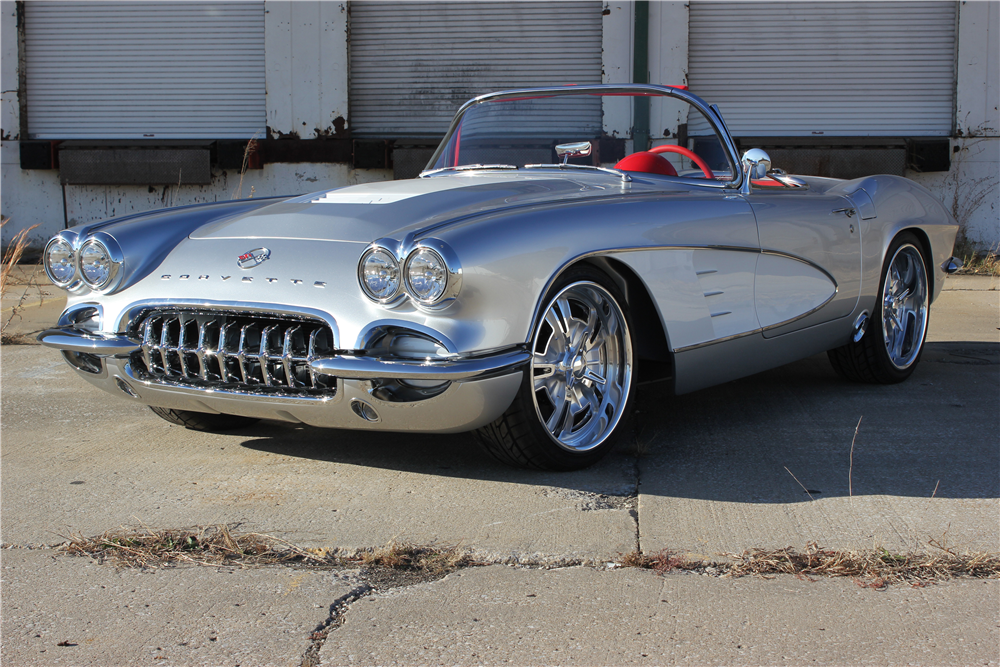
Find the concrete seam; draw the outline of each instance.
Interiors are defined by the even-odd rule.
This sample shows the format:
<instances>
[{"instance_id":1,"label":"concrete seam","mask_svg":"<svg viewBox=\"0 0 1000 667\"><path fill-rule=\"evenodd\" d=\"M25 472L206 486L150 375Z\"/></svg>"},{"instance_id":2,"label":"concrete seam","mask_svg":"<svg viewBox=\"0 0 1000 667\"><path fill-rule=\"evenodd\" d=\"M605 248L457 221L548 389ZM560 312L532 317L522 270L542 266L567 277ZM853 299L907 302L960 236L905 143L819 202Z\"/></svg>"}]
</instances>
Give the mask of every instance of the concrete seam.
<instances>
[{"instance_id":1,"label":"concrete seam","mask_svg":"<svg viewBox=\"0 0 1000 667\"><path fill-rule=\"evenodd\" d=\"M319 653L329 634L343 624L344 616L350 605L372 593L376 589L367 582L358 586L336 600L330 606L330 612L328 618L318 625L316 629L310 634L311 644L304 654L301 663L301 667L318 667L320 658Z\"/></svg>"}]
</instances>

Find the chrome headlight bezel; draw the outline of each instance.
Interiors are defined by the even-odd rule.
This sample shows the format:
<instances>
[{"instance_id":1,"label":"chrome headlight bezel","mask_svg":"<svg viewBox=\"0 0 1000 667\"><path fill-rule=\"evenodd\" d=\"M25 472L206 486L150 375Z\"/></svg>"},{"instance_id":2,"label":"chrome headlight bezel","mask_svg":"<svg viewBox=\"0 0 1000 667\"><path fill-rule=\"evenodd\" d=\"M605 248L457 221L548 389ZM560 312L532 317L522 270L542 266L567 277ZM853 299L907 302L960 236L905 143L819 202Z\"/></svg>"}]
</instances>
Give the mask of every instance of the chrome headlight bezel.
<instances>
[{"instance_id":1,"label":"chrome headlight bezel","mask_svg":"<svg viewBox=\"0 0 1000 667\"><path fill-rule=\"evenodd\" d=\"M409 251L403 269L403 277L404 285L407 295L419 306L432 309L438 309L446 307L456 299L461 290L462 282L462 268L457 256L451 248L441 240L432 238L418 241ZM425 299L420 297L413 288L410 274L412 261L423 253L429 255L440 262L445 272L445 285L440 294L431 299Z\"/></svg>"},{"instance_id":2,"label":"chrome headlight bezel","mask_svg":"<svg viewBox=\"0 0 1000 667\"><path fill-rule=\"evenodd\" d=\"M104 233L98 232L88 238L81 244L77 254L77 272L79 277L88 288L97 293L104 294L114 291L121 281L124 271L124 258L119 245L112 237ZM84 252L90 248L96 248L104 254L108 263L108 273L103 279L97 282L91 282L84 273L83 260Z\"/></svg>"},{"instance_id":3,"label":"chrome headlight bezel","mask_svg":"<svg viewBox=\"0 0 1000 667\"><path fill-rule=\"evenodd\" d=\"M44 248L42 256L43 260L43 267L48 278L55 286L63 289L72 290L80 286L81 282L79 277L78 254L72 239L63 234L58 234L49 240ZM68 280L60 280L54 275L51 265L49 254L55 245L64 245L68 250L73 270L72 274Z\"/></svg>"},{"instance_id":4,"label":"chrome headlight bezel","mask_svg":"<svg viewBox=\"0 0 1000 667\"><path fill-rule=\"evenodd\" d=\"M367 247L359 260L357 272L360 287L367 298L381 305L391 305L400 301L405 295L402 288L403 284L402 268L396 254L386 245L377 241ZM365 277L365 266L368 259L377 253L381 253L391 259L397 275L395 288L389 295L379 296L368 284Z\"/></svg>"}]
</instances>

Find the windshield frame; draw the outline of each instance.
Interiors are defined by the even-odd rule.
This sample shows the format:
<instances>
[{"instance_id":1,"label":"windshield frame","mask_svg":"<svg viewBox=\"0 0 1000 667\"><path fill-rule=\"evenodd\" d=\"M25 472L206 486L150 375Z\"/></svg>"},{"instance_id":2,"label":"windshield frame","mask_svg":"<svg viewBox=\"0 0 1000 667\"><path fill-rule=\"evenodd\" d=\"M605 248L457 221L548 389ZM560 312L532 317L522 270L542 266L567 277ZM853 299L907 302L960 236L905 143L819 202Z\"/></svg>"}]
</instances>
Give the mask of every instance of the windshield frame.
<instances>
[{"instance_id":1,"label":"windshield frame","mask_svg":"<svg viewBox=\"0 0 1000 667\"><path fill-rule=\"evenodd\" d=\"M623 95L649 97L672 97L683 101L697 108L705 117L723 144L728 158L733 166L733 179L729 181L715 181L684 179L687 183L716 188L740 188L745 177L736 146L716 105L710 105L701 98L681 88L651 84L595 84L586 86L580 85L515 89L490 93L470 99L458 109L445 134L421 175L443 172L460 168L465 165L436 169L434 166L458 129L466 113L472 108L484 103L529 96L548 97L567 95Z\"/></svg>"}]
</instances>

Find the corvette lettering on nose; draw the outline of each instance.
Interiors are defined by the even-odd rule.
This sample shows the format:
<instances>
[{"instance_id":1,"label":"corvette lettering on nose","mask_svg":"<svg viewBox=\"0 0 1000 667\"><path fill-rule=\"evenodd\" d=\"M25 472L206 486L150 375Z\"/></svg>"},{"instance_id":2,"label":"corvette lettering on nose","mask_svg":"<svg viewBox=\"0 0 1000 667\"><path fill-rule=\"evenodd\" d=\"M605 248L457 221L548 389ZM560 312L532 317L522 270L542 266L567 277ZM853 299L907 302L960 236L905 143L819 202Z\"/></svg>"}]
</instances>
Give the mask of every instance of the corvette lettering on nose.
<instances>
[{"instance_id":1,"label":"corvette lettering on nose","mask_svg":"<svg viewBox=\"0 0 1000 667\"><path fill-rule=\"evenodd\" d=\"M270 258L270 250L266 248L258 248L249 251L238 257L237 263L240 268L246 270L259 265Z\"/></svg>"}]
</instances>

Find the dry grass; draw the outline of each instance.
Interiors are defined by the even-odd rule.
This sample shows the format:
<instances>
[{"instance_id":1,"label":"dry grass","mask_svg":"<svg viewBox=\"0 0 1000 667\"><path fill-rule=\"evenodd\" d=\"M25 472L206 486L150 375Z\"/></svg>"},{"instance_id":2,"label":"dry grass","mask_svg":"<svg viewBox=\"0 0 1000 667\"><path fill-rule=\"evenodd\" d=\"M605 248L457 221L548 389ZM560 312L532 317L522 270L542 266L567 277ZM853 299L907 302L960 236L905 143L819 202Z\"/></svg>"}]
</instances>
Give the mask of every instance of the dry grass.
<instances>
[{"instance_id":1,"label":"dry grass","mask_svg":"<svg viewBox=\"0 0 1000 667\"><path fill-rule=\"evenodd\" d=\"M241 167L239 183L232 196L232 200L237 200L242 198L242 188L245 175L249 166L250 156L256 152L258 146L257 137L260 131L257 131L248 142L245 149ZM254 188L251 186L250 198L252 198L254 193Z\"/></svg>"},{"instance_id":2,"label":"dry grass","mask_svg":"<svg viewBox=\"0 0 1000 667\"><path fill-rule=\"evenodd\" d=\"M462 552L456 547L437 548L428 546L417 546L404 544L393 541L387 545L370 551L362 551L352 560L365 567L419 572L433 576L443 574L464 566L473 564L468 555Z\"/></svg>"},{"instance_id":3,"label":"dry grass","mask_svg":"<svg viewBox=\"0 0 1000 667\"><path fill-rule=\"evenodd\" d=\"M895 554L883 549L875 549L867 552L827 550L812 544L801 552L791 548L769 550L763 549L747 550L738 555L728 554L729 560L707 563L700 559L689 559L667 551L648 556L636 552L623 556L619 562L622 566L649 569L662 573L677 570L704 570L708 568L724 577L761 576L788 574L800 577L828 576L853 578L860 586L881 589L891 584L906 583L916 586L921 586L931 582L961 577L986 578L1000 578L1000 556L982 553L956 553L940 546L938 554Z\"/></svg>"},{"instance_id":4,"label":"dry grass","mask_svg":"<svg viewBox=\"0 0 1000 667\"><path fill-rule=\"evenodd\" d=\"M69 554L93 557L99 562L130 568L146 568L181 564L248 567L283 564L297 564L317 566L359 566L373 570L393 570L431 577L440 576L461 567L475 564L456 547L440 548L410 545L392 542L385 546L344 556L327 549L302 549L272 536L258 533L236 533L226 524L190 529L128 531L124 529L105 533L96 537L73 536L60 548Z\"/></svg>"},{"instance_id":5,"label":"dry grass","mask_svg":"<svg viewBox=\"0 0 1000 667\"><path fill-rule=\"evenodd\" d=\"M956 255L963 260L963 268L959 270L960 274L986 275L1000 278L1000 244L987 250L978 251L969 244L960 244L956 249Z\"/></svg>"},{"instance_id":6,"label":"dry grass","mask_svg":"<svg viewBox=\"0 0 1000 667\"><path fill-rule=\"evenodd\" d=\"M29 245L28 234L38 226L37 224L28 228L20 230L6 245L0 265L0 297L5 296L12 285L11 274L22 258ZM4 344L20 342L16 336L10 336L6 331L15 317L19 317L35 276L33 271L18 302L12 307L10 312L0 325L0 341ZM0 220L0 230L6 225L10 218Z\"/></svg>"},{"instance_id":7,"label":"dry grass","mask_svg":"<svg viewBox=\"0 0 1000 667\"><path fill-rule=\"evenodd\" d=\"M234 534L228 526L220 525L187 530L110 531L96 537L73 536L61 548L69 554L89 556L102 563L109 563L122 567L144 568L173 564L227 565L253 566L313 561L326 564L327 558L299 549L270 536L256 533Z\"/></svg>"}]
</instances>

